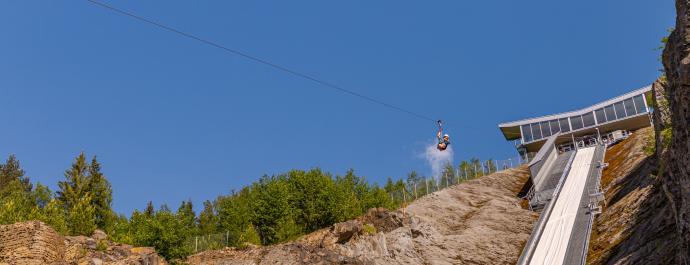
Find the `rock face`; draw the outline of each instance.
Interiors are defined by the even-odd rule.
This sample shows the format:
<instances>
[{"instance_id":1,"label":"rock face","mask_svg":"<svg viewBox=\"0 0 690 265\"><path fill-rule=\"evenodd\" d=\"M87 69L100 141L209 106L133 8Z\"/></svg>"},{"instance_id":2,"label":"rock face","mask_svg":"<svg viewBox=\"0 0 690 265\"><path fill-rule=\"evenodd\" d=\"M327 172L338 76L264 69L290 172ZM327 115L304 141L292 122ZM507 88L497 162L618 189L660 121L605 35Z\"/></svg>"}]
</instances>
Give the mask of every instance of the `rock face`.
<instances>
[{"instance_id":1,"label":"rock face","mask_svg":"<svg viewBox=\"0 0 690 265\"><path fill-rule=\"evenodd\" d=\"M52 228L40 222L28 222L16 224L0 226L0 262L4 262L12 264L51 264L63 261L66 248L63 238L56 233Z\"/></svg>"},{"instance_id":2,"label":"rock face","mask_svg":"<svg viewBox=\"0 0 690 265\"><path fill-rule=\"evenodd\" d=\"M679 250L677 252L679 263L690 264L690 220L690 100L690 0L676 0L676 9L677 13L675 29L671 34L663 54L663 63L668 82L667 91L672 128L672 136L671 143L668 149L668 156L664 158L662 171L663 188L669 200L677 228L680 244Z\"/></svg>"},{"instance_id":3,"label":"rock face","mask_svg":"<svg viewBox=\"0 0 690 265\"><path fill-rule=\"evenodd\" d=\"M429 195L417 200L403 210L389 211L382 209L372 209L365 216L320 230L289 243L265 247L252 247L242 250L229 248L221 250L203 252L189 257L187 262L194 265L247 264L515 264L537 218L538 214L522 208L516 195L528 179L529 173L526 168L519 168L482 177Z\"/></svg>"},{"instance_id":4,"label":"rock face","mask_svg":"<svg viewBox=\"0 0 690 265\"><path fill-rule=\"evenodd\" d=\"M136 248L126 245L113 243L105 240L107 236L101 231L95 232L93 237L78 236L70 237L64 237L55 232L52 228L39 221L29 221L31 222L18 223L10 225L0 225L0 264L34 265L55 264L105 265L109 264L128 265L163 265L168 263L151 248Z\"/></svg>"},{"instance_id":5,"label":"rock face","mask_svg":"<svg viewBox=\"0 0 690 265\"><path fill-rule=\"evenodd\" d=\"M596 217L593 227L587 260L588 264L672 264L677 263L675 253L677 245L674 220L671 216L671 208L664 194L659 181L653 174L656 170L656 159L654 155L648 156L644 149L653 134L651 127L635 131L632 136L607 150L605 160L609 165L603 172L601 184L602 189L605 193L606 201L602 214Z\"/></svg>"}]
</instances>

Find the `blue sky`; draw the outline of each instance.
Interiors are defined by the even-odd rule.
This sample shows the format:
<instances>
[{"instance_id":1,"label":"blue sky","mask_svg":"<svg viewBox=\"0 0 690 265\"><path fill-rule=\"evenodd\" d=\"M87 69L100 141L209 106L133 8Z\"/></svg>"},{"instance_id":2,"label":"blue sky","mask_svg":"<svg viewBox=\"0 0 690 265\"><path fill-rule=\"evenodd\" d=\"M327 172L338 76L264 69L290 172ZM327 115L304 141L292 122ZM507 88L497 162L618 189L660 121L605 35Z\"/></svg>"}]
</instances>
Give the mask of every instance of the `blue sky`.
<instances>
[{"instance_id":1,"label":"blue sky","mask_svg":"<svg viewBox=\"0 0 690 265\"><path fill-rule=\"evenodd\" d=\"M413 169L428 175L431 170L419 156L435 132L435 124L333 90L164 31L82 1L2 1L0 11L0 110L4 116L0 133L0 157L16 154L31 179L54 187L79 151L98 156L114 189L114 209L122 214L143 208L148 200L176 208L181 200L190 199L197 205L250 183L262 175L315 167L339 174L350 168L380 184L388 175L397 179ZM674 1L440 1L436 2L400 1L111 1L107 3L366 95L432 117L447 120L457 161L473 157L502 159L516 155L511 143L504 140L496 126L500 122L576 109L649 84L659 75L659 41L674 23Z\"/></svg>"}]
</instances>

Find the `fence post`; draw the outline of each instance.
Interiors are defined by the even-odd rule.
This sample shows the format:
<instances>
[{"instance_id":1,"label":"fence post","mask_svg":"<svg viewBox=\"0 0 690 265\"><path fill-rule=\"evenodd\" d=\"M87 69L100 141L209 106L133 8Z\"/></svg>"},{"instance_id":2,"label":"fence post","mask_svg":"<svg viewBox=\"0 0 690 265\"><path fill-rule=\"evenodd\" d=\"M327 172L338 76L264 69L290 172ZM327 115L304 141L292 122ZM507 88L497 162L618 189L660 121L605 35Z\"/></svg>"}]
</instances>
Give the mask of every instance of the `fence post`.
<instances>
[{"instance_id":1,"label":"fence post","mask_svg":"<svg viewBox=\"0 0 690 265\"><path fill-rule=\"evenodd\" d=\"M229 231L226 231L226 247L229 246Z\"/></svg>"},{"instance_id":2,"label":"fence post","mask_svg":"<svg viewBox=\"0 0 690 265\"><path fill-rule=\"evenodd\" d=\"M195 236L195 252L198 252L198 236Z\"/></svg>"},{"instance_id":3,"label":"fence post","mask_svg":"<svg viewBox=\"0 0 690 265\"><path fill-rule=\"evenodd\" d=\"M415 201L417 198L417 187L416 182L413 183L414 187L414 191Z\"/></svg>"},{"instance_id":4,"label":"fence post","mask_svg":"<svg viewBox=\"0 0 690 265\"><path fill-rule=\"evenodd\" d=\"M424 177L425 186L426 190L426 193L424 194L429 194L428 183L426 179L426 177Z\"/></svg>"}]
</instances>

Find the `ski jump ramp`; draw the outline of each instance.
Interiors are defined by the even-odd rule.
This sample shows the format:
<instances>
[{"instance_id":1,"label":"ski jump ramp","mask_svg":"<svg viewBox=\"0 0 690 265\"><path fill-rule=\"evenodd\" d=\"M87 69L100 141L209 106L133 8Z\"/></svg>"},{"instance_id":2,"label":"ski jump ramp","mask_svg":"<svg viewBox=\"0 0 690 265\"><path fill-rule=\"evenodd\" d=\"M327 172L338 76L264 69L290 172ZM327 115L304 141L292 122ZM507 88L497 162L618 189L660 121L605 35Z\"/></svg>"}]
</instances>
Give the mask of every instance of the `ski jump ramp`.
<instances>
[{"instance_id":1,"label":"ski jump ramp","mask_svg":"<svg viewBox=\"0 0 690 265\"><path fill-rule=\"evenodd\" d=\"M529 263L531 265L541 265L564 264L566 255L573 230L575 224L575 220L581 207L581 199L585 190L589 173L592 165L595 152L595 147L587 147L578 150L572 163L571 168L564 182L559 195L556 199L551 212L547 219L546 224Z\"/></svg>"}]
</instances>

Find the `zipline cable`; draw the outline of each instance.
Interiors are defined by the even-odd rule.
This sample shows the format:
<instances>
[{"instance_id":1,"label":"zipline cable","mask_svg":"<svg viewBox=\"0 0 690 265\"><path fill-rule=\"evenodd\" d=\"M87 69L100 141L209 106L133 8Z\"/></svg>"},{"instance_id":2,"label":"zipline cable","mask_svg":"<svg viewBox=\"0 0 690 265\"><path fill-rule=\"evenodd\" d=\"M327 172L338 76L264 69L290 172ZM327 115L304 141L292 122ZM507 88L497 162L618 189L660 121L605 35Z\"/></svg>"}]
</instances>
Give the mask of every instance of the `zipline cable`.
<instances>
[{"instance_id":1,"label":"zipline cable","mask_svg":"<svg viewBox=\"0 0 690 265\"><path fill-rule=\"evenodd\" d=\"M263 64L298 77L312 81L322 85L359 98L396 110L400 111L424 120L436 122L436 120L424 115L396 106L370 97L344 88L339 86L299 72L257 57L253 56L241 51L229 48L220 44L174 28L162 24L127 11L122 10L96 0L85 0L95 5L129 17L154 26L159 28L200 42L222 50L245 58L258 63Z\"/></svg>"}]
</instances>

